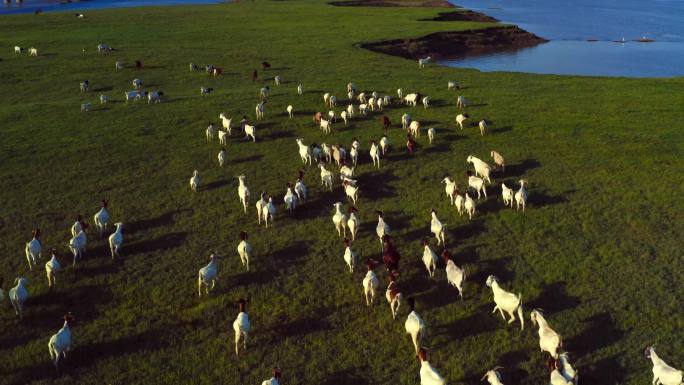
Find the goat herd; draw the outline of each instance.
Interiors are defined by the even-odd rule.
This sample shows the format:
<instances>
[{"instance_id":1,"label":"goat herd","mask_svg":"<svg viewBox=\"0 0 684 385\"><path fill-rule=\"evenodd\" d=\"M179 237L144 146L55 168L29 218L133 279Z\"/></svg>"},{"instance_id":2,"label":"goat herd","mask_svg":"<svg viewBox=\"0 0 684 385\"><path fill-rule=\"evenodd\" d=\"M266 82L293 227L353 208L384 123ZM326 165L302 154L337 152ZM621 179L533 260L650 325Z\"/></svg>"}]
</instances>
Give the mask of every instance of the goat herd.
<instances>
[{"instance_id":1,"label":"goat herd","mask_svg":"<svg viewBox=\"0 0 684 385\"><path fill-rule=\"evenodd\" d=\"M305 145L303 139L297 137L298 153L305 166L317 161L322 186L332 192L334 185L333 173L325 165L335 163L339 170L340 185L352 205L345 214L342 201L334 203L333 223L339 237L344 237L343 258L350 272L354 272L359 262L353 244L358 235L359 224L357 204L360 188L354 174L361 151L360 142L354 137L348 151L341 145ZM393 243L390 228L382 211L377 211L376 233L382 246L382 259L387 271L389 282L385 294L393 318L397 317L399 309L404 302L410 311L404 325L420 362L421 385L446 384L445 380L429 362L427 350L422 345L428 327L414 308L415 301L412 297L405 298L397 281L400 255ZM538 326L539 345L542 352L547 352L551 385L577 385L578 376L562 346L561 336L550 327L541 310L535 309L530 312L531 321ZM451 205L455 205L459 215L467 214L470 220L476 212L476 201L486 197L492 168L484 161L470 154L465 161L473 165L474 172L467 171L467 190L461 193L455 180L447 176L441 181ZM364 119L370 111L382 112L385 108L402 104L414 107L421 101L425 109L430 108L430 97L415 93L404 94L401 88L397 90L398 102L393 104L392 97L374 92L358 92L355 83L349 83L347 87L348 105L339 115L347 127L354 118ZM485 283L493 292L494 307L509 324L518 320L523 331L524 321L522 295L509 292L501 288L498 278L490 274ZM447 282L457 289L462 300L466 272L455 263L445 244L445 225L439 220L436 211L431 210L430 230L438 245L444 247L441 256L445 263ZM72 314L64 316L64 326L48 340L49 353L57 370L72 345L71 332ZM648 347L645 354L653 363L654 384L682 385L682 371L672 368L659 358L652 347ZM309 190L304 183L304 171L300 171L295 184L289 183L282 201L289 212L299 210L309 200ZM74 267L86 251L88 225L79 215L70 229L71 237L67 245L73 256ZM222 168L226 162L226 146L233 129L232 120L226 113L220 113L221 129L211 125L206 129L207 142L218 136L221 146L217 161ZM246 350L250 324L246 308L248 301L240 298L238 315L233 324L235 335L235 352L239 355L241 348ZM208 294L218 281L217 254L211 254L209 263L199 270L197 285L198 295ZM361 283L367 306L372 305L381 284L374 270L381 262L369 258L366 263L367 272ZM312 119L325 133L330 133L337 120L337 97L326 92L322 100L330 111L325 115L319 111ZM19 319L23 317L24 305L29 295L27 278L18 277L7 295ZM273 196L262 193L255 204L258 223L267 227L273 223L277 210ZM512 207L515 199L517 209L524 212L528 196L524 180L520 180L520 188L516 191L501 183L504 205ZM415 153L415 140L421 137L421 123L405 112L401 117L402 126L407 132L407 151ZM132 83L135 89L124 94L126 102L147 98L149 103L161 103L163 95L162 91L142 92L143 82L136 78ZM26 243L25 253L31 271L42 257L41 230L33 229L33 240ZM373 167L380 168L380 159L390 151L390 143L386 135L379 140L370 142L369 153ZM253 249L248 234L242 230L237 250L242 264L249 272ZM56 274L62 269L55 247L49 250L51 258L45 265L48 285L51 289L56 283ZM434 277L439 258L425 237L422 260L430 277ZM107 200L103 200L100 210L92 217L101 237L105 236L110 222ZM112 259L118 256L123 244L123 223L115 223L116 230L107 237ZM266 86L259 90L255 113L257 122L264 118L270 87ZM250 192L244 175L239 175L238 197L246 215L250 199ZM246 138L256 142L256 124L251 124L244 115L238 126ZM501 369L497 367L486 372L482 378L492 385L502 385ZM498 171L505 173L505 161L502 155L492 150L490 154ZM189 183L193 192L197 192L201 185L200 173L195 169ZM281 370L275 367L271 379L264 381L262 385L280 385ZM459 113L456 117L456 124L462 131L469 114ZM463 96L457 96L456 109L466 108L469 103ZM205 71L219 77L223 72L219 67L207 66ZM481 120L478 125L482 136L487 132L487 120ZM290 104L284 109L291 120L295 115L295 108ZM435 141L436 129L427 128L429 143ZM388 116L384 115L381 120L385 129L392 126ZM100 44L97 51L109 53L112 49L105 44ZM448 90L459 90L458 83L451 81L447 83ZM80 84L81 92L89 92L88 80ZM213 90L202 86L200 94L207 95ZM274 76L275 87L282 84L281 76ZM299 96L305 93L300 83L295 90ZM419 58L419 69L431 60ZM90 111L91 103L84 103L80 110ZM116 70L124 69L123 63L116 61ZM100 103L107 103L107 95L100 95ZM32 47L29 51L33 57L39 52ZM19 54L25 50L17 46L14 51ZM199 68L194 64L190 64L191 72ZM0 280L0 301L4 298Z\"/></svg>"}]
</instances>

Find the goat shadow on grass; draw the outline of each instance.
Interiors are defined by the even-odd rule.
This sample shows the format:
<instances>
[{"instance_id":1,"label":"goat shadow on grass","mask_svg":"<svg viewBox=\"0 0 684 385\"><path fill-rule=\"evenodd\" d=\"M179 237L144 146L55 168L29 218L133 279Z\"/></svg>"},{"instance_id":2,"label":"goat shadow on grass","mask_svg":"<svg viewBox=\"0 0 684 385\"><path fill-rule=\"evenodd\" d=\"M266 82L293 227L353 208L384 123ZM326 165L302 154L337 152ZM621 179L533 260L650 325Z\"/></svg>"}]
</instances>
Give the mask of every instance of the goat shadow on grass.
<instances>
[{"instance_id":1,"label":"goat shadow on grass","mask_svg":"<svg viewBox=\"0 0 684 385\"><path fill-rule=\"evenodd\" d=\"M262 159L264 155L258 154L254 155L252 155L247 157L239 158L237 158L231 161L231 163L236 164L250 162L254 161L258 161Z\"/></svg>"},{"instance_id":2,"label":"goat shadow on grass","mask_svg":"<svg viewBox=\"0 0 684 385\"><path fill-rule=\"evenodd\" d=\"M294 133L290 131L281 130L279 131L272 132L268 135L264 136L264 138L267 138L271 140L275 140L280 139L294 137L295 135Z\"/></svg>"},{"instance_id":3,"label":"goat shadow on grass","mask_svg":"<svg viewBox=\"0 0 684 385\"><path fill-rule=\"evenodd\" d=\"M359 371L363 372L365 369L357 368L352 368L338 371L328 374L321 384L322 385L369 385L370 383L369 381L358 374Z\"/></svg>"},{"instance_id":4,"label":"goat shadow on grass","mask_svg":"<svg viewBox=\"0 0 684 385\"><path fill-rule=\"evenodd\" d=\"M528 302L532 308L542 309L545 316L549 316L561 311L574 308L580 304L581 302L578 297L570 296L566 293L567 282L562 281L549 284L543 286L542 293L533 301Z\"/></svg>"},{"instance_id":5,"label":"goat shadow on grass","mask_svg":"<svg viewBox=\"0 0 684 385\"><path fill-rule=\"evenodd\" d=\"M618 329L610 313L603 312L582 320L589 326L576 336L566 339L563 344L565 349L566 348L577 356L585 356L601 348L607 347L621 340L624 336L624 332Z\"/></svg>"},{"instance_id":6,"label":"goat shadow on grass","mask_svg":"<svg viewBox=\"0 0 684 385\"><path fill-rule=\"evenodd\" d=\"M111 86L102 86L104 87L94 88L90 91L95 92L104 92L113 90L113 87Z\"/></svg>"},{"instance_id":7,"label":"goat shadow on grass","mask_svg":"<svg viewBox=\"0 0 684 385\"><path fill-rule=\"evenodd\" d=\"M206 184L206 185L204 189L207 190L211 190L216 189L227 185L230 183L226 180L219 180Z\"/></svg>"},{"instance_id":8,"label":"goat shadow on grass","mask_svg":"<svg viewBox=\"0 0 684 385\"><path fill-rule=\"evenodd\" d=\"M485 231L486 230L483 219L474 219L463 225L456 227L447 227L446 230L449 236L446 238L458 244L462 243L468 239Z\"/></svg>"},{"instance_id":9,"label":"goat shadow on grass","mask_svg":"<svg viewBox=\"0 0 684 385\"><path fill-rule=\"evenodd\" d=\"M476 336L481 334L493 332L500 328L505 323L497 312L496 314L491 314L492 307L489 304L480 306L468 316L461 318L449 323L435 327L435 334L439 335L443 335L447 337L446 341L458 341L470 337Z\"/></svg>"},{"instance_id":10,"label":"goat shadow on grass","mask_svg":"<svg viewBox=\"0 0 684 385\"><path fill-rule=\"evenodd\" d=\"M490 128L485 132L485 136L487 133L494 134L499 134L512 131L513 127L513 126L508 125L510 126L506 126ZM492 125L492 123L489 124Z\"/></svg>"},{"instance_id":11,"label":"goat shadow on grass","mask_svg":"<svg viewBox=\"0 0 684 385\"><path fill-rule=\"evenodd\" d=\"M489 275L494 275L499 279L502 284L510 282L515 278L515 273L510 270L508 266L511 261L510 257L487 260L480 260L477 265L477 272L467 271L467 281L476 283L484 286Z\"/></svg>"},{"instance_id":12,"label":"goat shadow on grass","mask_svg":"<svg viewBox=\"0 0 684 385\"><path fill-rule=\"evenodd\" d=\"M289 268L294 268L296 263L305 259L309 252L311 242L303 241L297 241L292 244L278 250L269 253L263 256L263 261L268 261L270 266L272 267L277 271L285 271Z\"/></svg>"},{"instance_id":13,"label":"goat shadow on grass","mask_svg":"<svg viewBox=\"0 0 684 385\"><path fill-rule=\"evenodd\" d=\"M255 270L253 265L250 265L251 270L236 274L231 276L230 281L231 285L229 289L232 289L236 287L244 287L252 285L258 286L264 284L272 282L274 274L274 272L269 270ZM252 263L255 261L251 261Z\"/></svg>"},{"instance_id":14,"label":"goat shadow on grass","mask_svg":"<svg viewBox=\"0 0 684 385\"><path fill-rule=\"evenodd\" d=\"M396 196L395 188L390 185L390 183L399 179L393 173L389 168L382 171L376 171L369 173L364 173L358 177L359 185L361 186L359 195L361 200L375 200L393 197Z\"/></svg>"},{"instance_id":15,"label":"goat shadow on grass","mask_svg":"<svg viewBox=\"0 0 684 385\"><path fill-rule=\"evenodd\" d=\"M47 291L37 296L29 298L29 308L41 308L40 315L30 311L26 313L23 322L24 326L42 331L55 329L56 332L63 324L63 316L67 311L71 311L78 319L84 322L94 319L97 315L98 311L92 306L86 305L92 303L105 304L109 303L113 297L109 288L95 285L85 285L71 288L68 290L55 291L51 292Z\"/></svg>"},{"instance_id":16,"label":"goat shadow on grass","mask_svg":"<svg viewBox=\"0 0 684 385\"><path fill-rule=\"evenodd\" d=\"M318 314L314 316L300 318L296 320L290 321L279 322L277 326L273 327L270 331L276 335L278 341L285 337L292 337L303 336L312 333L321 332L332 329L329 323L325 318L328 316L324 314Z\"/></svg>"},{"instance_id":17,"label":"goat shadow on grass","mask_svg":"<svg viewBox=\"0 0 684 385\"><path fill-rule=\"evenodd\" d=\"M534 194L530 194L527 205L533 202L537 206L550 206L562 203L566 203L570 200L565 196L571 194L577 191L573 189L565 192L560 195L555 196L549 195L545 193L535 191Z\"/></svg>"},{"instance_id":18,"label":"goat shadow on grass","mask_svg":"<svg viewBox=\"0 0 684 385\"><path fill-rule=\"evenodd\" d=\"M433 286L428 290L415 295L416 299L421 301L430 309L438 308L455 303L465 303L467 293L464 289L464 301L461 300L457 289L443 280L430 280Z\"/></svg>"},{"instance_id":19,"label":"goat shadow on grass","mask_svg":"<svg viewBox=\"0 0 684 385\"><path fill-rule=\"evenodd\" d=\"M310 186L309 189L309 199L301 206L297 208L293 214L294 218L302 220L319 218L322 216L328 216L334 211L333 204L337 202L347 203L348 199L344 193L337 190L330 191L326 189L320 189L317 191L312 191ZM312 194L315 198L311 199Z\"/></svg>"},{"instance_id":20,"label":"goat shadow on grass","mask_svg":"<svg viewBox=\"0 0 684 385\"><path fill-rule=\"evenodd\" d=\"M594 384L615 385L623 384L625 381L625 369L619 362L620 356L616 354L591 364L584 366L580 369L580 374L583 378L584 383Z\"/></svg>"},{"instance_id":21,"label":"goat shadow on grass","mask_svg":"<svg viewBox=\"0 0 684 385\"><path fill-rule=\"evenodd\" d=\"M188 233L186 232L171 232L155 239L146 240L134 243L126 246L126 251L127 255L143 254L172 249L182 245L187 237Z\"/></svg>"},{"instance_id":22,"label":"goat shadow on grass","mask_svg":"<svg viewBox=\"0 0 684 385\"><path fill-rule=\"evenodd\" d=\"M190 212L192 210L186 209L179 210L173 210L156 217L134 221L126 224L125 233L128 234L134 234L140 231L146 230L157 227L168 227L174 223L174 217L178 214Z\"/></svg>"},{"instance_id":23,"label":"goat shadow on grass","mask_svg":"<svg viewBox=\"0 0 684 385\"><path fill-rule=\"evenodd\" d=\"M541 167L541 163L536 160L532 159L526 159L517 164L507 165L506 164L504 173L506 178L515 177L520 177L530 170Z\"/></svg>"},{"instance_id":24,"label":"goat shadow on grass","mask_svg":"<svg viewBox=\"0 0 684 385\"><path fill-rule=\"evenodd\" d=\"M448 152L452 149L451 148L450 144L447 142L440 142L431 145L426 143L424 152L428 154L436 153L443 153Z\"/></svg>"}]
</instances>

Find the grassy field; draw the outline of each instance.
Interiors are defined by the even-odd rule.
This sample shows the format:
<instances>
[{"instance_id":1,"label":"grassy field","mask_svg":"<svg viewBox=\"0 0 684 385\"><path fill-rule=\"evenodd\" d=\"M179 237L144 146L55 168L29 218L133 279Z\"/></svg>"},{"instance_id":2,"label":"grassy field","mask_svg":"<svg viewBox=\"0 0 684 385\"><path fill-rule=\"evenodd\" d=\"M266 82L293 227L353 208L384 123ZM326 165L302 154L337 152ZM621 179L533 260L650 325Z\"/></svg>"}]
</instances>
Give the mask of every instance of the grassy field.
<instances>
[{"instance_id":1,"label":"grassy field","mask_svg":"<svg viewBox=\"0 0 684 385\"><path fill-rule=\"evenodd\" d=\"M359 167L361 232L355 247L363 258L380 258L373 211L383 209L403 257L400 282L427 324L432 363L451 384L476 384L486 370L502 365L505 384L541 384L549 382L536 332L529 323L529 309L542 307L552 326L560 333L584 384L644 384L651 380L651 364L641 355L646 344L658 343L658 353L675 367L684 367L682 221L684 79L591 78L479 72L431 65L419 71L415 62L358 49L360 42L480 27L475 23L417 21L437 14L440 9L334 7L318 1L251 1L213 6L121 9L88 13L84 21L67 14L0 16L0 131L0 262L5 292L17 276L27 276L31 295L21 324L6 301L0 304L0 384L255 384L268 377L273 364L282 366L285 384L417 384L419 367L403 325L406 307L394 322L384 298L371 308L365 306L360 285L364 273L349 274L342 259L343 246L332 225L332 204L345 198L339 186L332 192L320 190L317 168L305 168L312 199L291 217L280 208L273 228L258 227L253 203L261 190L281 198L301 167L295 140L348 144L357 136L364 145ZM325 136L311 124L311 114L324 109L321 94L332 91L345 106L347 82L393 96L397 88L431 95L434 107L426 110L395 105L386 111L395 125L389 135L395 147L378 171L370 166L368 141L382 136L378 113ZM504 207L497 186L489 186L490 199L479 202L477 216L470 222L449 206L440 181L448 172L464 187L468 153L485 159L494 148L508 160L505 182L515 188L520 177L530 180L528 209L524 214ZM265 59L274 66L261 79L280 75L286 83L272 89L265 120L257 124L258 142L248 143L234 133L228 145L228 164L221 170L217 164L218 142L206 143L203 130L222 113L253 116L261 81L253 84L250 73ZM122 259L111 261L105 242L90 232L87 259L74 269L66 246L75 216L82 213L90 223L104 197L109 198L112 220L127 223ZM422 266L420 239L429 233L430 209L434 207L447 227L447 245L468 272L463 303L447 284L442 267L431 281ZM44 248L57 247L67 268L57 277L57 290L49 292L43 268L29 273L23 250L34 226L42 228ZM523 332L492 314L491 290L483 284L488 274L498 274L504 287L523 294L527 327ZM46 345L67 310L79 320L73 331L75 347L61 375L54 373ZM445 88L448 80L459 80L473 105L467 110L475 122L484 117L496 123L484 138L475 127L455 129L455 94ZM413 117L438 130L434 146L422 138L416 157L407 156L399 117L409 109ZM238 358L233 351L234 300L250 297L248 310L253 327L247 352ZM197 299L195 278L213 250L220 252L219 286L209 297ZM123 96L135 76L166 95L165 103L124 105ZM240 229L249 231L255 251L251 272L244 271L235 250ZM253 198L245 217L237 196L237 178L245 173ZM190 62L224 67L226 74L217 80L187 69ZM114 60L142 60L146 68L114 71ZM201 172L202 186L194 195L187 184L194 168ZM13 55L12 46L38 47L42 56ZM117 49L111 56L100 56L94 48L102 41ZM92 92L81 94L77 84L88 78ZM208 97L198 95L202 85L217 89ZM93 102L93 112L80 113L80 103ZM112 101L104 107L95 103L102 92ZM292 103L297 115L289 121L284 110ZM385 269L377 269L383 291L387 281ZM300 81L307 92L295 94Z\"/></svg>"}]
</instances>

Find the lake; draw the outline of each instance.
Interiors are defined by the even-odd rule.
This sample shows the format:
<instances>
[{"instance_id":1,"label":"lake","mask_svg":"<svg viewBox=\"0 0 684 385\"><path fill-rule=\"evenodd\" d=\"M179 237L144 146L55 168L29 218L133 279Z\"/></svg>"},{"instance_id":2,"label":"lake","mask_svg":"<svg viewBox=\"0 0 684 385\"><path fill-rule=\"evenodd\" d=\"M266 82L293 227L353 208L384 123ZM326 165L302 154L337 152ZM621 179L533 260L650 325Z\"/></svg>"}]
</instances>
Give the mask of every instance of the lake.
<instances>
[{"instance_id":1,"label":"lake","mask_svg":"<svg viewBox=\"0 0 684 385\"><path fill-rule=\"evenodd\" d=\"M25 0L19 4L12 0L10 4L6 3L0 5L0 14L33 13L39 9L45 12L64 11L76 11L81 12L98 9L128 7L151 6L201 4L214 4L222 2L224 0L88 0L84 1L62 0Z\"/></svg>"},{"instance_id":2,"label":"lake","mask_svg":"<svg viewBox=\"0 0 684 385\"><path fill-rule=\"evenodd\" d=\"M639 1L631 0L582 0L570 2L559 0L460 0L452 2L462 7L485 13L507 23L515 24L526 30L549 40L546 44L511 52L469 57L441 62L448 66L475 68L484 71L507 71L552 74L571 74L597 76L661 77L684 76L684 0ZM650 43L635 42L642 37L655 40ZM624 38L625 43L616 43Z\"/></svg>"}]
</instances>

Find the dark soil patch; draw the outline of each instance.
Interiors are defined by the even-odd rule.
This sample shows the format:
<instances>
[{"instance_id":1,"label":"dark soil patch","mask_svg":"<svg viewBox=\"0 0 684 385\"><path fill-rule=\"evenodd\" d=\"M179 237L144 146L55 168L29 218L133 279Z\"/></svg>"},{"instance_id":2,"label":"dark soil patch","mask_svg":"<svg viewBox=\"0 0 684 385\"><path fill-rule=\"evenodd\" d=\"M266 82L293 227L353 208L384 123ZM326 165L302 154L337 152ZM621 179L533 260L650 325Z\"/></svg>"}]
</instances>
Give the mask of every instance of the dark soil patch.
<instances>
[{"instance_id":1,"label":"dark soil patch","mask_svg":"<svg viewBox=\"0 0 684 385\"><path fill-rule=\"evenodd\" d=\"M498 22L499 20L483 13L471 11L472 10L464 10L462 11L440 12L437 17L430 19L423 19L420 21L458 21L481 22Z\"/></svg>"}]
</instances>

